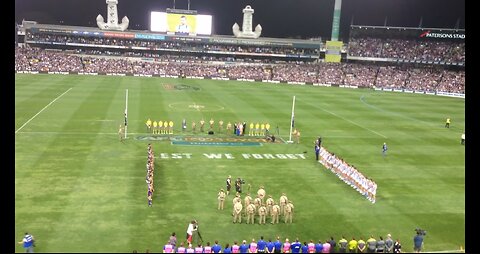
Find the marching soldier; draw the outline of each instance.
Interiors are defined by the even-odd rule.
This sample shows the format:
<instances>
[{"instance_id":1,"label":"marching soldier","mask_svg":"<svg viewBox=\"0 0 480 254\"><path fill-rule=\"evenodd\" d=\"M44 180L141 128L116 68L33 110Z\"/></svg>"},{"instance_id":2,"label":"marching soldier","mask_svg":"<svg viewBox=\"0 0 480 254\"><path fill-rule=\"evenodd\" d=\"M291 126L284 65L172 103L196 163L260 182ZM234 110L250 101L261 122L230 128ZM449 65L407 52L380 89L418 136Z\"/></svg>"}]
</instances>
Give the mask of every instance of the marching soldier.
<instances>
[{"instance_id":1,"label":"marching soldier","mask_svg":"<svg viewBox=\"0 0 480 254\"><path fill-rule=\"evenodd\" d=\"M266 217L267 211L266 207L262 205L259 209L258 211L259 215L259 224L265 224L266 222Z\"/></svg>"},{"instance_id":2,"label":"marching soldier","mask_svg":"<svg viewBox=\"0 0 480 254\"><path fill-rule=\"evenodd\" d=\"M223 210L224 208L224 203L226 194L225 193L223 189L220 189L219 193L218 194L218 210Z\"/></svg>"},{"instance_id":3,"label":"marching soldier","mask_svg":"<svg viewBox=\"0 0 480 254\"><path fill-rule=\"evenodd\" d=\"M292 223L293 211L294 207L291 201L289 201L289 202L285 207L285 222L286 224L289 220L289 222Z\"/></svg>"},{"instance_id":4,"label":"marching soldier","mask_svg":"<svg viewBox=\"0 0 480 254\"><path fill-rule=\"evenodd\" d=\"M253 225L254 223L254 218L256 210L256 208L254 204L250 204L246 209L247 209L247 224L250 224L250 220Z\"/></svg>"},{"instance_id":5,"label":"marching soldier","mask_svg":"<svg viewBox=\"0 0 480 254\"><path fill-rule=\"evenodd\" d=\"M288 199L285 193L282 193L282 197L281 195L279 202L280 206L280 215L284 215L285 206L288 204Z\"/></svg>"},{"instance_id":6,"label":"marching soldier","mask_svg":"<svg viewBox=\"0 0 480 254\"><path fill-rule=\"evenodd\" d=\"M277 223L278 225L279 221L280 207L280 206L274 202L272 208L271 212L272 222L270 223L274 224Z\"/></svg>"}]
</instances>

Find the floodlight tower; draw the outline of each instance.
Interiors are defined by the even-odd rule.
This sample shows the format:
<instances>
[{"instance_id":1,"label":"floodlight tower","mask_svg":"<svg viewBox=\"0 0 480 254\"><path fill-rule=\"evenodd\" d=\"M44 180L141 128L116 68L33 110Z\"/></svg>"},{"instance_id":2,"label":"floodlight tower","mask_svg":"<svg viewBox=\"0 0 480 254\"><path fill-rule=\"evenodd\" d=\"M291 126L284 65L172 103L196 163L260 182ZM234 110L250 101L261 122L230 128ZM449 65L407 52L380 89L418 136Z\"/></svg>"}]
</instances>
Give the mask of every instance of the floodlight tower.
<instances>
[{"instance_id":1,"label":"floodlight tower","mask_svg":"<svg viewBox=\"0 0 480 254\"><path fill-rule=\"evenodd\" d=\"M333 17L332 26L331 42L332 41L338 41L339 31L340 24L341 6L342 0L335 0Z\"/></svg>"}]
</instances>

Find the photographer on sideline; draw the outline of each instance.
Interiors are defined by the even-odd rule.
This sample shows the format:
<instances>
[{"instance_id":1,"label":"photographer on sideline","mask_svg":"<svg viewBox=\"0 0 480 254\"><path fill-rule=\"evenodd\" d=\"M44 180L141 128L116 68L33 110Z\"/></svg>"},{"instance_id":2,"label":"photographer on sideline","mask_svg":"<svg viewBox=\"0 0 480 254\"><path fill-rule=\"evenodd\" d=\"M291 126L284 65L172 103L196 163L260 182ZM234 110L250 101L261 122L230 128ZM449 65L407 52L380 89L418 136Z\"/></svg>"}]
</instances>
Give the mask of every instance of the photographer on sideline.
<instances>
[{"instance_id":1,"label":"photographer on sideline","mask_svg":"<svg viewBox=\"0 0 480 254\"><path fill-rule=\"evenodd\" d=\"M421 251L423 248L423 244L424 236L426 235L426 231L418 228L416 230L415 228L416 234L413 239L414 243L414 251L417 253L421 252Z\"/></svg>"},{"instance_id":2,"label":"photographer on sideline","mask_svg":"<svg viewBox=\"0 0 480 254\"><path fill-rule=\"evenodd\" d=\"M23 244L23 246L25 250L26 253L34 253L34 249L35 245L34 242L35 240L33 236L28 234L28 232L26 232L24 238L23 237L22 241L18 242L18 244Z\"/></svg>"},{"instance_id":3,"label":"photographer on sideline","mask_svg":"<svg viewBox=\"0 0 480 254\"><path fill-rule=\"evenodd\" d=\"M192 243L193 232L197 230L197 222L196 220L192 220L188 226L187 231L186 239L189 245L190 244Z\"/></svg>"}]
</instances>

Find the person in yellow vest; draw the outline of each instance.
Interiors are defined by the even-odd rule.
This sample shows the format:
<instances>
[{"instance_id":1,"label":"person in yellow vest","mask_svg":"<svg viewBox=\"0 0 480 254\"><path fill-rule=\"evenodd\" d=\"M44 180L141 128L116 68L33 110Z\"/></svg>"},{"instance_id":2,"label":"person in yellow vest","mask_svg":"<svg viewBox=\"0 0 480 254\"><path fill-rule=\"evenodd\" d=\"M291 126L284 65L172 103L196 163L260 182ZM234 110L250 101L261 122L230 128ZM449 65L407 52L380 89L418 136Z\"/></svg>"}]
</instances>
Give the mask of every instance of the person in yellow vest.
<instances>
[{"instance_id":1,"label":"person in yellow vest","mask_svg":"<svg viewBox=\"0 0 480 254\"><path fill-rule=\"evenodd\" d=\"M265 124L263 123L261 123L260 130L261 130L260 135L263 136L265 135Z\"/></svg>"},{"instance_id":2,"label":"person in yellow vest","mask_svg":"<svg viewBox=\"0 0 480 254\"><path fill-rule=\"evenodd\" d=\"M164 124L162 120L159 120L158 123L158 128L157 133L159 134L163 134Z\"/></svg>"},{"instance_id":3,"label":"person in yellow vest","mask_svg":"<svg viewBox=\"0 0 480 254\"><path fill-rule=\"evenodd\" d=\"M168 134L169 132L169 121L167 120L165 120L163 124L164 126L164 134Z\"/></svg>"},{"instance_id":4,"label":"person in yellow vest","mask_svg":"<svg viewBox=\"0 0 480 254\"><path fill-rule=\"evenodd\" d=\"M357 253L365 253L366 248L366 244L362 237L361 236L357 243Z\"/></svg>"},{"instance_id":5,"label":"person in yellow vest","mask_svg":"<svg viewBox=\"0 0 480 254\"><path fill-rule=\"evenodd\" d=\"M260 134L260 124L257 122L255 125L255 136L259 136Z\"/></svg>"},{"instance_id":6,"label":"person in yellow vest","mask_svg":"<svg viewBox=\"0 0 480 254\"><path fill-rule=\"evenodd\" d=\"M194 121L192 121L192 132L195 133L196 131L196 122Z\"/></svg>"},{"instance_id":7,"label":"person in yellow vest","mask_svg":"<svg viewBox=\"0 0 480 254\"><path fill-rule=\"evenodd\" d=\"M157 121L154 120L152 124L153 128L152 133L155 134L156 134L156 132L158 128L158 126Z\"/></svg>"},{"instance_id":8,"label":"person in yellow vest","mask_svg":"<svg viewBox=\"0 0 480 254\"><path fill-rule=\"evenodd\" d=\"M223 124L224 124L223 120L220 120L219 123L219 132L222 133L223 131Z\"/></svg>"},{"instance_id":9,"label":"person in yellow vest","mask_svg":"<svg viewBox=\"0 0 480 254\"><path fill-rule=\"evenodd\" d=\"M151 132L151 128L152 122L149 117L148 120L146 122L147 132L151 133L149 132Z\"/></svg>"},{"instance_id":10,"label":"person in yellow vest","mask_svg":"<svg viewBox=\"0 0 480 254\"><path fill-rule=\"evenodd\" d=\"M267 123L265 124L266 134L267 135L269 135L270 131L270 125L271 124Z\"/></svg>"},{"instance_id":11,"label":"person in yellow vest","mask_svg":"<svg viewBox=\"0 0 480 254\"><path fill-rule=\"evenodd\" d=\"M212 117L209 122L210 126L210 129L208 130L213 130L214 121Z\"/></svg>"},{"instance_id":12,"label":"person in yellow vest","mask_svg":"<svg viewBox=\"0 0 480 254\"><path fill-rule=\"evenodd\" d=\"M174 122L173 121L169 121L169 134L173 134L173 130Z\"/></svg>"},{"instance_id":13,"label":"person in yellow vest","mask_svg":"<svg viewBox=\"0 0 480 254\"><path fill-rule=\"evenodd\" d=\"M450 126L451 121L450 117L447 117L445 125L445 128L449 128Z\"/></svg>"},{"instance_id":14,"label":"person in yellow vest","mask_svg":"<svg viewBox=\"0 0 480 254\"><path fill-rule=\"evenodd\" d=\"M204 122L203 117L201 121L200 119L200 132L204 132L204 128L205 120Z\"/></svg>"},{"instance_id":15,"label":"person in yellow vest","mask_svg":"<svg viewBox=\"0 0 480 254\"><path fill-rule=\"evenodd\" d=\"M218 200L218 208L216 209L220 210L223 210L224 208L224 203L226 194L225 193L223 189L220 189L220 190L217 196Z\"/></svg>"},{"instance_id":16,"label":"person in yellow vest","mask_svg":"<svg viewBox=\"0 0 480 254\"><path fill-rule=\"evenodd\" d=\"M247 135L252 136L254 135L254 124L252 121L249 125L249 134Z\"/></svg>"},{"instance_id":17,"label":"person in yellow vest","mask_svg":"<svg viewBox=\"0 0 480 254\"><path fill-rule=\"evenodd\" d=\"M352 253L356 252L357 246L358 246L358 242L356 241L354 237L351 238L353 239L348 242L348 248L350 253Z\"/></svg>"}]
</instances>

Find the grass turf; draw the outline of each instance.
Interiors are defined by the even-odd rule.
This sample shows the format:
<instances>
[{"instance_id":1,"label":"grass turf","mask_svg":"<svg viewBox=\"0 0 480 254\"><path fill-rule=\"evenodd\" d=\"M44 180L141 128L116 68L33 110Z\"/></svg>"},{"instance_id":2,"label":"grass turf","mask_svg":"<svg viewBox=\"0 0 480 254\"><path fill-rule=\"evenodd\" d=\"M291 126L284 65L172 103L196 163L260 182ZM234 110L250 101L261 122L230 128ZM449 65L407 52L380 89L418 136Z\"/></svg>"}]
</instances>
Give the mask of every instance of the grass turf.
<instances>
[{"instance_id":1,"label":"grass turf","mask_svg":"<svg viewBox=\"0 0 480 254\"><path fill-rule=\"evenodd\" d=\"M282 237L293 239L323 241L332 236L337 240L343 235L348 239L384 236L388 233L402 242L404 251L413 251L414 228L420 227L428 231L425 241L425 251L453 250L465 245L465 147L459 144L465 121L465 103L463 99L367 90L226 81L132 77L32 75L17 74L15 82L15 236L19 241L26 230L37 238L37 252L130 252L134 250L160 252L172 232L176 232L179 242L184 240L187 224L193 218L198 219L204 242L218 240L222 246L235 240ZM152 141L156 157L161 153L169 154L169 159L156 159L153 207L147 207L145 176L147 141L139 141L134 138L145 134L145 119L174 120L176 133L181 133L180 122L186 117L189 133L192 119L198 122L201 118L227 121L270 122L272 131L279 125L280 136L286 140L288 136L293 95L296 95L295 125L302 133L300 144L265 144L259 147L176 146L167 141ZM225 185L226 175L244 178L254 193L261 184L277 201L283 191L295 205L294 224L262 225L231 224L232 195L226 199L226 209L218 212L216 194ZM313 141L322 135L323 146L342 157L378 183L377 203L373 205L314 160ZM123 143L118 142L117 127L123 123L126 89L128 89L129 138ZM306 159L244 159L241 154L302 154L306 151ZM207 159L204 153L231 153L236 159ZM171 153L192 153L191 158L173 159ZM70 87L70 90L35 117L31 118ZM381 152L383 141L389 145L388 155L383 159ZM446 117L452 118L451 129L443 128ZM188 107L195 104L205 106L199 109ZM22 247L16 244L15 251L22 252Z\"/></svg>"}]
</instances>

